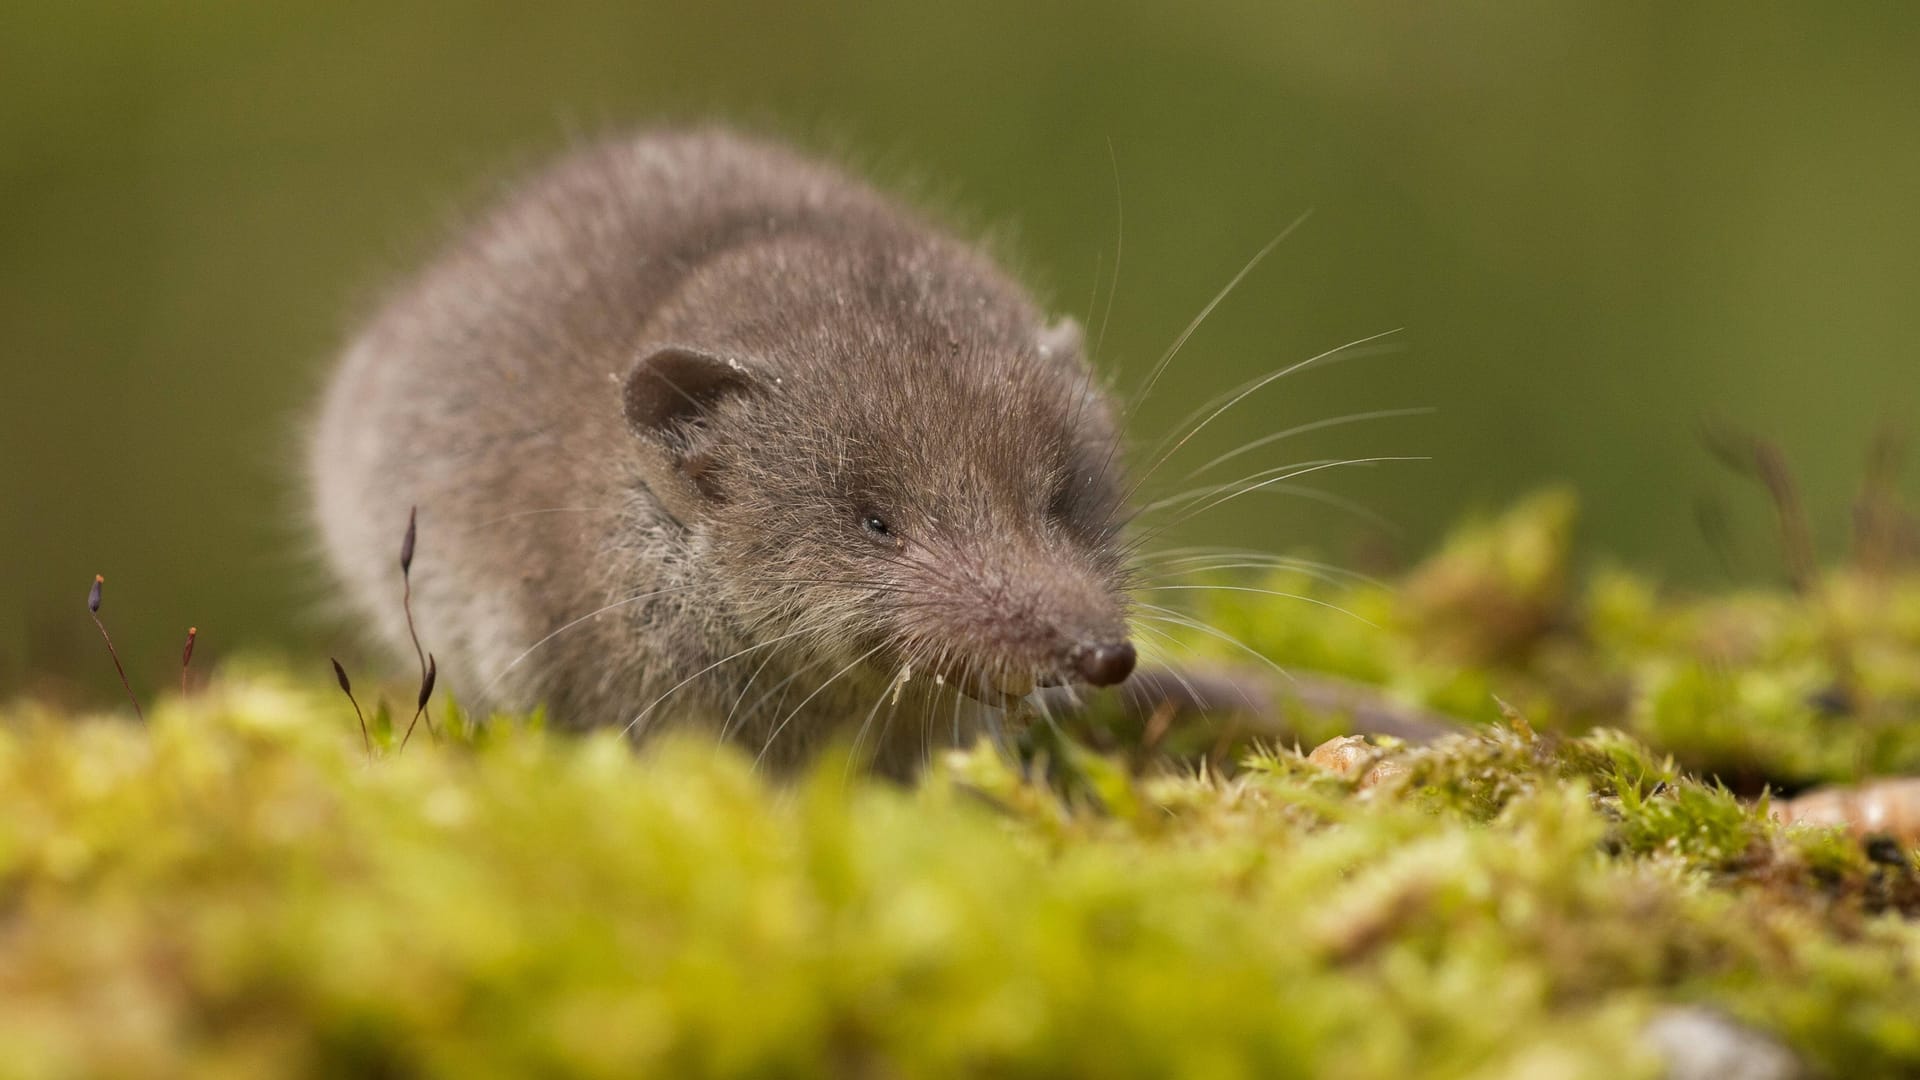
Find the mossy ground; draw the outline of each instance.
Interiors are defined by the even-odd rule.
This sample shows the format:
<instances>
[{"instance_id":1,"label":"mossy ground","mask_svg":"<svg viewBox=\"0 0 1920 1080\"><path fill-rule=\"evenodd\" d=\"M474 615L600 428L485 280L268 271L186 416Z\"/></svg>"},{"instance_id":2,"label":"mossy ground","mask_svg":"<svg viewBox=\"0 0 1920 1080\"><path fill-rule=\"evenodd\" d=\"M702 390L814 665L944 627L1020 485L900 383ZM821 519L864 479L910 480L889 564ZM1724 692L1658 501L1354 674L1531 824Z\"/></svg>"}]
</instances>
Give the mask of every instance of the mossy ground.
<instances>
[{"instance_id":1,"label":"mossy ground","mask_svg":"<svg viewBox=\"0 0 1920 1080\"><path fill-rule=\"evenodd\" d=\"M1920 896L1908 850L1769 820L1759 790L1920 768L1920 580L1840 574L1815 594L1753 593L1678 603L1617 572L1578 585L1565 563L1571 507L1552 497L1463 535L1396 589L1280 575L1264 588L1316 596L1367 620L1256 593L1218 593L1205 617L1289 669L1334 673L1473 725L1431 746L1392 750L1398 770L1376 784L1317 765L1289 747L1167 736L1165 747L1203 746L1198 758L1101 752L1125 735L1048 736L1025 766L985 747L948 757L912 789L863 778L835 758L788 782L757 776L739 754L681 740L635 750L611 736L560 736L521 719L474 725L446 710L443 738L365 754L351 712L328 684L232 667L191 699L159 702L148 726L15 705L0 723L0 1072L23 1075L516 1075L1657 1076L1661 1066L1643 1032L1663 1006L1695 1002L1776 1036L1814 1070L1834 1077L1920 1071ZM1341 716L1301 719L1333 732Z\"/></svg>"}]
</instances>

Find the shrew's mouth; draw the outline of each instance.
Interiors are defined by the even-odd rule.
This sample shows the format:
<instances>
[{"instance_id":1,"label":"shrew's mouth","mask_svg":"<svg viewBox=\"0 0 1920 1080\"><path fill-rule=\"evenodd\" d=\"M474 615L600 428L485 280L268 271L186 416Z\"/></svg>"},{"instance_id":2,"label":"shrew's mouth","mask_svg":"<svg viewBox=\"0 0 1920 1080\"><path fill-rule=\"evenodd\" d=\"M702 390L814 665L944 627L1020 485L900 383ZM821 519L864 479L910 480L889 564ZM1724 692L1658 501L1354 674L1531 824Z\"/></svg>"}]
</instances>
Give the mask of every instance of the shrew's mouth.
<instances>
[{"instance_id":1,"label":"shrew's mouth","mask_svg":"<svg viewBox=\"0 0 1920 1080\"><path fill-rule=\"evenodd\" d=\"M1058 670L1000 669L994 671L948 680L965 694L985 703L1005 707L1027 698L1037 689L1053 688L1065 685L1068 681Z\"/></svg>"},{"instance_id":2,"label":"shrew's mouth","mask_svg":"<svg viewBox=\"0 0 1920 1080\"><path fill-rule=\"evenodd\" d=\"M899 660L883 665L892 669L895 694L910 683L928 683L953 690L972 700L998 707L1008 707L1028 697L1036 691L1084 683L1068 669L1054 664L1023 666L1011 664L977 664L962 659L950 658L937 663L902 664Z\"/></svg>"},{"instance_id":3,"label":"shrew's mouth","mask_svg":"<svg viewBox=\"0 0 1920 1080\"><path fill-rule=\"evenodd\" d=\"M968 697L986 704L1004 707L1024 698L1037 688L1061 686L1064 680L1059 672L1051 670L1040 671L1010 667L980 667L960 661L951 661L916 671L910 668L903 669L896 680L903 683L914 678L930 678L935 684L950 687Z\"/></svg>"}]
</instances>

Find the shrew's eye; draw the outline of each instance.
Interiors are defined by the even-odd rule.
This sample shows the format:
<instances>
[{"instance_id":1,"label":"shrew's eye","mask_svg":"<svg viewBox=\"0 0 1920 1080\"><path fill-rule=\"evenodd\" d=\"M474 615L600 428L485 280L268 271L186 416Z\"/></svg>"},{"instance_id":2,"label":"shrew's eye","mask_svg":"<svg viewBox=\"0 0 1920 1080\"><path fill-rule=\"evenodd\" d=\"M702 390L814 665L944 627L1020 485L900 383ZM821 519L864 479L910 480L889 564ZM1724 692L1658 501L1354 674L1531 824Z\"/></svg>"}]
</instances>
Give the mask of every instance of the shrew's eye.
<instances>
[{"instance_id":1,"label":"shrew's eye","mask_svg":"<svg viewBox=\"0 0 1920 1080\"><path fill-rule=\"evenodd\" d=\"M869 536L877 540L892 543L892 530L886 520L876 513L866 512L861 515L862 527Z\"/></svg>"}]
</instances>

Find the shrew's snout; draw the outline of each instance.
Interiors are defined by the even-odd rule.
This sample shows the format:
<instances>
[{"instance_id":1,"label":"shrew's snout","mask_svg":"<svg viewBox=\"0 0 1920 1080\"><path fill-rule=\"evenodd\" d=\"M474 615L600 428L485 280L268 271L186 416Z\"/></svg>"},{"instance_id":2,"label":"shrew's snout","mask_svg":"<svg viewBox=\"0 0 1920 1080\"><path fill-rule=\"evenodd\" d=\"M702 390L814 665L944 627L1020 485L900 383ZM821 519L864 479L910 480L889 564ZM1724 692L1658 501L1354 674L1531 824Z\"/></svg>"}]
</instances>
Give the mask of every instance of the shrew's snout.
<instances>
[{"instance_id":1,"label":"shrew's snout","mask_svg":"<svg viewBox=\"0 0 1920 1080\"><path fill-rule=\"evenodd\" d=\"M1098 687L1112 686L1126 680L1136 665L1136 650L1130 641L1121 640L1112 642L1082 643L1073 646L1069 653L1069 661L1076 675L1090 685Z\"/></svg>"},{"instance_id":2,"label":"shrew's snout","mask_svg":"<svg viewBox=\"0 0 1920 1080\"><path fill-rule=\"evenodd\" d=\"M925 643L953 669L946 673L966 693L976 686L990 697L1024 697L1035 685L1056 686L1069 682L1107 688L1124 682L1134 671L1138 655L1127 630L1126 600L1112 581L1072 552L1013 542L1003 532L969 546L960 546L940 560L940 570L917 581L928 599L902 609L904 641Z\"/></svg>"}]
</instances>

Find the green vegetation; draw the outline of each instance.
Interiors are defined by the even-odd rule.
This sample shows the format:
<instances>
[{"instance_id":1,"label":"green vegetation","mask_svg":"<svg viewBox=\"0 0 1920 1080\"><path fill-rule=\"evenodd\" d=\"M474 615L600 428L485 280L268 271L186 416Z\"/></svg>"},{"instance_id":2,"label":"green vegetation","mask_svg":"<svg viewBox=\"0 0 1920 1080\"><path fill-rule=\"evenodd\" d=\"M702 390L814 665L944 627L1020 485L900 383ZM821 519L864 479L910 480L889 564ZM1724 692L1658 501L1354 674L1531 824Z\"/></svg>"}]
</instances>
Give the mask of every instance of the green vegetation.
<instances>
[{"instance_id":1,"label":"green vegetation","mask_svg":"<svg viewBox=\"0 0 1920 1080\"><path fill-rule=\"evenodd\" d=\"M1263 588L1322 601L1318 604L1250 603L1242 592L1217 592L1201 616L1286 669L1334 673L1383 688L1390 696L1482 724L1501 719L1503 702L1542 728L1579 732L1595 726L1617 727L1672 755L1688 771L1715 776L1746 796L1879 775L1920 773L1920 573L1890 565L1874 543L1859 543L1849 564L1807 581L1800 591L1742 589L1704 598L1667 598L1639 576L1603 569L1582 584L1569 561L1576 506L1568 494L1537 495L1499 519L1470 524L1398 585L1327 582L1297 571L1273 575ZM1195 647L1229 658L1237 647L1204 638Z\"/></svg>"},{"instance_id":2,"label":"green vegetation","mask_svg":"<svg viewBox=\"0 0 1920 1080\"><path fill-rule=\"evenodd\" d=\"M1919 763L1920 582L1897 571L1846 570L1797 595L1758 593L1679 601L1613 570L1581 583L1566 563L1572 504L1552 495L1464 532L1398 588L1280 576L1264 589L1310 595L1366 618L1255 592L1214 593L1204 615L1286 666L1378 685L1381 701L1457 715L1465 730L1424 747L1381 744L1344 771L1282 746L1249 744L1206 758L1105 752L1129 740L1112 729L1031 739L1025 765L985 747L951 755L913 789L860 778L834 759L789 782L756 776L739 754L681 740L634 750L614 737L553 735L536 718L476 724L453 708L436 709L442 733L396 753L393 724L377 709L371 756L346 703L328 682L231 666L191 699L156 702L148 726L16 704L0 727L0 1063L31 1075L518 1075L1657 1076L1662 1065L1644 1031L1664 1007L1699 1004L1778 1039L1817 1072L1841 1077L1920 1070L1920 890L1902 845L1771 821L1757 786L1850 780ZM1218 749L1185 729L1159 743ZM1298 720L1333 732L1339 715Z\"/></svg>"}]
</instances>

